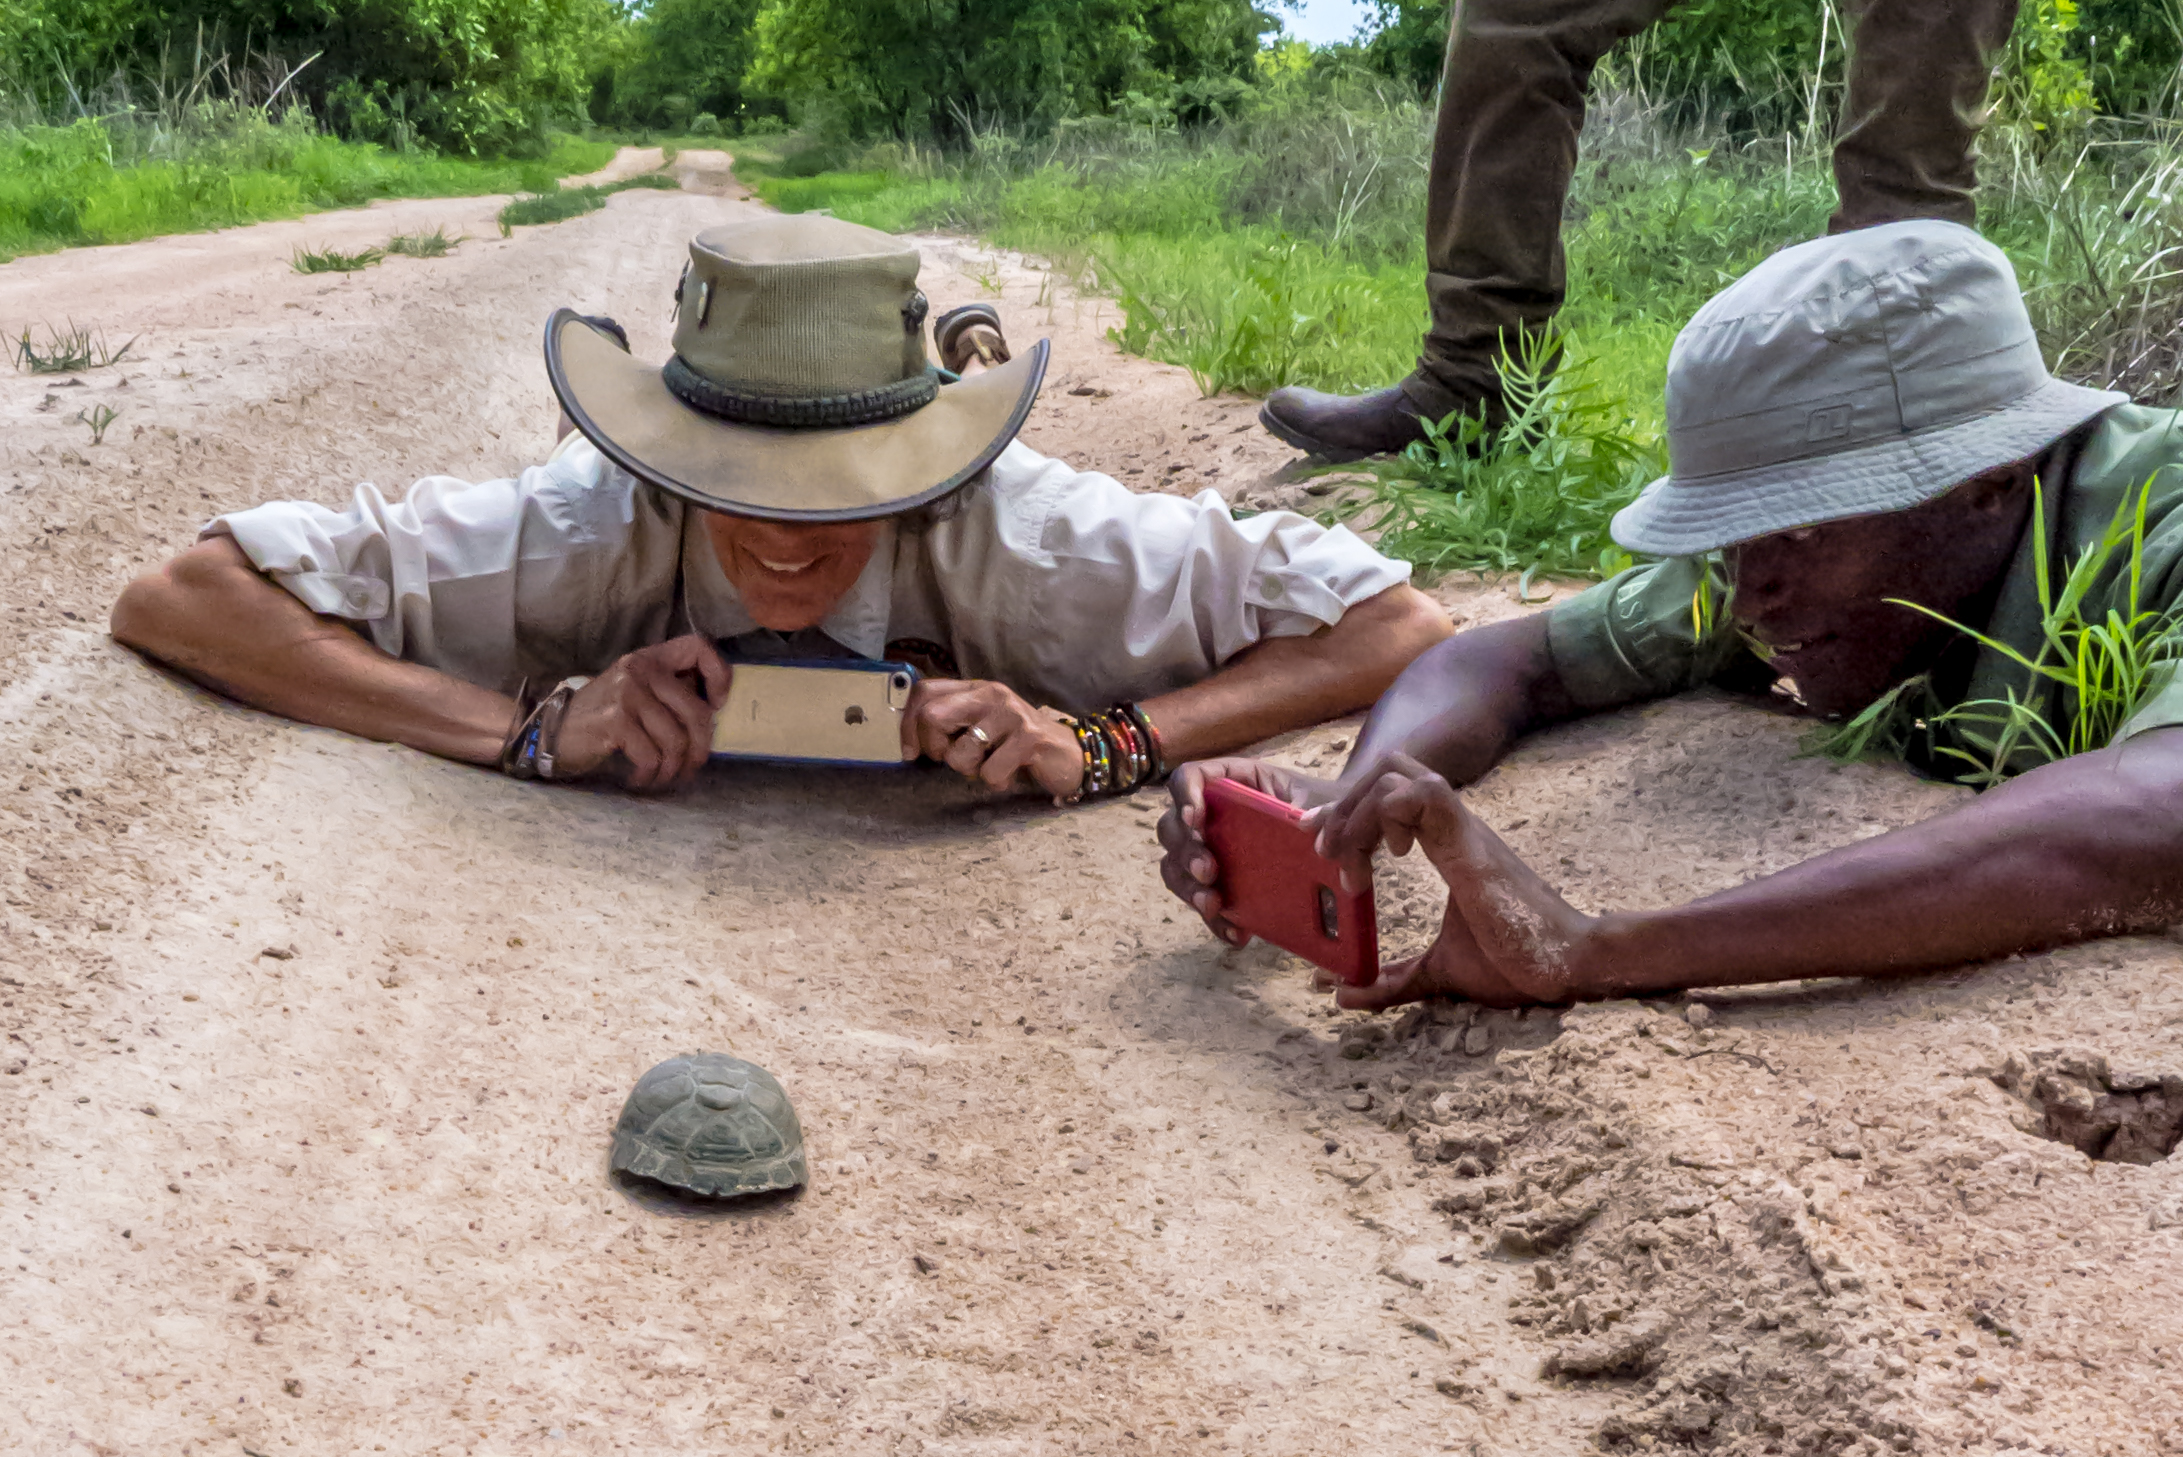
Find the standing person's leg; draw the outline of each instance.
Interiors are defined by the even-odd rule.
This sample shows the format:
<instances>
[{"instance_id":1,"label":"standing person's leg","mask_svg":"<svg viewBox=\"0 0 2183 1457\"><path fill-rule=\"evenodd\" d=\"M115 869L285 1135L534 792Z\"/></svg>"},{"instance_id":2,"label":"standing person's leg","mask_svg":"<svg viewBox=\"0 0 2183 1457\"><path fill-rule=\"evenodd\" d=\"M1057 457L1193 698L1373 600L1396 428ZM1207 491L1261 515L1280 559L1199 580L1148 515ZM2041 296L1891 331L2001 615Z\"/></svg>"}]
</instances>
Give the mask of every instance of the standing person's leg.
<instances>
[{"instance_id":1,"label":"standing person's leg","mask_svg":"<svg viewBox=\"0 0 2183 1457\"><path fill-rule=\"evenodd\" d=\"M2017 0L1857 0L1842 128L1833 154L1839 207L1829 224L1830 234L1912 218L1934 218L1975 226L1973 138L1984 117L1995 59L2007 42L2017 9Z\"/></svg>"},{"instance_id":2,"label":"standing person's leg","mask_svg":"<svg viewBox=\"0 0 2183 1457\"><path fill-rule=\"evenodd\" d=\"M1295 386L1278 390L1266 400L1261 423L1290 445L1336 460L1399 450L1421 436L1418 419L1486 408L1490 420L1500 404L1496 363L1503 339L1544 323L1561 306L1565 285L1559 222L1576 161L1589 80L1597 60L1616 42L1644 29L1668 9L1674 0L1455 0L1441 88L1427 198L1427 292L1432 316L1416 371L1398 385L1359 396L1335 396Z\"/></svg>"}]
</instances>

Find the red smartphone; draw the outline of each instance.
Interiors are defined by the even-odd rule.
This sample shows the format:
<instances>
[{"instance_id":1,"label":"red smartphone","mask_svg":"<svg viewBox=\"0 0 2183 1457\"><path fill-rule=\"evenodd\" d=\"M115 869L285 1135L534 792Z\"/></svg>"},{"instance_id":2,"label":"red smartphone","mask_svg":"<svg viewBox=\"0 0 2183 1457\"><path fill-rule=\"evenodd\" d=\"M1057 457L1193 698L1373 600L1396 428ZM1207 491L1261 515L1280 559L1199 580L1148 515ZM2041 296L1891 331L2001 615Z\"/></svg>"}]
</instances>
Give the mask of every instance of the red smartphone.
<instances>
[{"instance_id":1,"label":"red smartphone","mask_svg":"<svg viewBox=\"0 0 2183 1457\"><path fill-rule=\"evenodd\" d=\"M1302 825L1302 810L1232 780L1218 779L1206 783L1204 837L1221 868L1217 887L1228 922L1319 966L1349 985L1369 985L1378 972L1377 930L1372 887L1356 892L1342 890L1338 865L1314 850L1315 833Z\"/></svg>"}]
</instances>

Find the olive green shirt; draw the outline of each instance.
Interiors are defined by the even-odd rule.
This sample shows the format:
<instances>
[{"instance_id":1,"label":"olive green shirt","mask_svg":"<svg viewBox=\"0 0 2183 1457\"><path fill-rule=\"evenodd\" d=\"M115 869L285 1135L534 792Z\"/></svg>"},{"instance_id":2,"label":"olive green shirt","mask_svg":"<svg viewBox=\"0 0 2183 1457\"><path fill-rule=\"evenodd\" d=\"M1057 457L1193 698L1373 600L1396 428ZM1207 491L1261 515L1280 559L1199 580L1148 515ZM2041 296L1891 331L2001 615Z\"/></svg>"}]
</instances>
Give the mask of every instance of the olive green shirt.
<instances>
[{"instance_id":1,"label":"olive green shirt","mask_svg":"<svg viewBox=\"0 0 2183 1457\"><path fill-rule=\"evenodd\" d=\"M1633 567L1550 610L1549 639L1553 662L1574 705L1590 713L1683 691L1713 681L1764 679L1766 671L1734 628L1717 557L1686 557ZM2051 590L2057 590L2073 564L2100 543L2122 503L2150 481L2138 609L2158 612L2183 603L2183 413L2126 404L2113 407L2050 448L2040 465ZM1935 669L1932 683L1940 707L2004 698L2012 691L2054 721L2054 686L1990 647L1965 648L1968 671ZM2043 640L2032 531L2026 530L2002 583L1984 633L2037 661ZM2156 685L2114 739L2183 722L2183 682L2172 678ZM2102 618L2111 607L2129 616L2129 548L2114 552L2087 594L2085 618Z\"/></svg>"}]
</instances>

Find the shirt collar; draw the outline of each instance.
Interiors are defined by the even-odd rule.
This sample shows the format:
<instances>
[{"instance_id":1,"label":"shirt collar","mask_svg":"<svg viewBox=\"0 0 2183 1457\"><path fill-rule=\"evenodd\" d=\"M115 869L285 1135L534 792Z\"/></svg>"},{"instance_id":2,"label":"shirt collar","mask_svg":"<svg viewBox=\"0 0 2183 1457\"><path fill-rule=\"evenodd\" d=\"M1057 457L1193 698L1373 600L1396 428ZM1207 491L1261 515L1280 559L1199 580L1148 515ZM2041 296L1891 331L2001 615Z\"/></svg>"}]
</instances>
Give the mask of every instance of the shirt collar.
<instances>
[{"instance_id":1,"label":"shirt collar","mask_svg":"<svg viewBox=\"0 0 2183 1457\"><path fill-rule=\"evenodd\" d=\"M896 523L884 521L865 569L817 628L829 638L859 656L875 659L883 657L891 616L896 538ZM721 569L698 510L687 513L683 538L683 577L687 616L691 629L712 638L736 638L759 628Z\"/></svg>"}]
</instances>

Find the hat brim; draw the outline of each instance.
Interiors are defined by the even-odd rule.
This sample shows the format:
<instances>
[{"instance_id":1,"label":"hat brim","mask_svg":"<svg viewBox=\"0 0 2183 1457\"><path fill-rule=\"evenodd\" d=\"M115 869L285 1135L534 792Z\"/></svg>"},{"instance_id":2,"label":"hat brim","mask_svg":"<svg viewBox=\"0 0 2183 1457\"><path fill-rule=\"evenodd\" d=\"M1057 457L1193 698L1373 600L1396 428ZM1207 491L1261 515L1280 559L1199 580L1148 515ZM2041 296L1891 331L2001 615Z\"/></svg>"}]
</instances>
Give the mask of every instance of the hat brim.
<instances>
[{"instance_id":1,"label":"hat brim","mask_svg":"<svg viewBox=\"0 0 2183 1457\"><path fill-rule=\"evenodd\" d=\"M1913 508L1976 476L2029 457L2129 396L2050 380L2014 402L1968 421L1855 450L1706 477L1657 479L1612 519L1611 536L1627 551L1661 557L1697 555L1770 534L1840 519Z\"/></svg>"},{"instance_id":2,"label":"hat brim","mask_svg":"<svg viewBox=\"0 0 2183 1457\"><path fill-rule=\"evenodd\" d=\"M941 498L986 468L1021 430L1041 386L1051 347L1043 340L1004 365L942 388L930 403L895 420L853 427L793 429L736 424L693 409L667 389L658 366L641 363L571 310L559 309L546 323L545 352L549 382L571 420L610 460L642 479L705 509L769 520L804 522L854 521L896 515Z\"/></svg>"}]
</instances>

